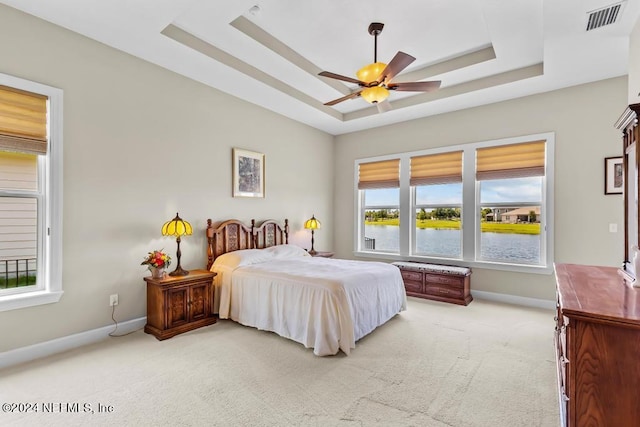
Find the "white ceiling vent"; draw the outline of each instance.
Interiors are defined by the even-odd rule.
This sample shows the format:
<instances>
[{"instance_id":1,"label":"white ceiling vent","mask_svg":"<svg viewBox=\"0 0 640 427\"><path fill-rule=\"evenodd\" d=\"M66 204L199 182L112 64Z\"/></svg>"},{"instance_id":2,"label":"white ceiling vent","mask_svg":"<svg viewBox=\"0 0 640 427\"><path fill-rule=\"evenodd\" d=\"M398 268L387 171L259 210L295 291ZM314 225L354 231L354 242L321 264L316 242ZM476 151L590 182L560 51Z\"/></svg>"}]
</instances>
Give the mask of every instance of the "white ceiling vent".
<instances>
[{"instance_id":1,"label":"white ceiling vent","mask_svg":"<svg viewBox=\"0 0 640 427\"><path fill-rule=\"evenodd\" d=\"M587 16L588 18L587 22L586 31L590 31L601 27L615 23L620 13L622 6L624 2L621 2L588 12Z\"/></svg>"}]
</instances>

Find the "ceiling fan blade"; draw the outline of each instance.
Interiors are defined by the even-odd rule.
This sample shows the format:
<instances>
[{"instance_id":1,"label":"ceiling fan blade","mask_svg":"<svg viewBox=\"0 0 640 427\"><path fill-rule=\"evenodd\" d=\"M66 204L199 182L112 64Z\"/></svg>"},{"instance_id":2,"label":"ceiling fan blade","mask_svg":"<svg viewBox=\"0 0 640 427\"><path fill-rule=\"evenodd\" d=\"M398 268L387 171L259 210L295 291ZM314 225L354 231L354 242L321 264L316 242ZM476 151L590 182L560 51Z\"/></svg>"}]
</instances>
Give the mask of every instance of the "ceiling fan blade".
<instances>
[{"instance_id":1,"label":"ceiling fan blade","mask_svg":"<svg viewBox=\"0 0 640 427\"><path fill-rule=\"evenodd\" d=\"M360 96L361 91L357 91L345 96L328 102L323 105L331 106L349 99L356 98L354 97Z\"/></svg>"},{"instance_id":2,"label":"ceiling fan blade","mask_svg":"<svg viewBox=\"0 0 640 427\"><path fill-rule=\"evenodd\" d=\"M414 82L396 83L392 83L387 86L389 90L406 91L420 91L425 92L437 90L440 87L441 81L428 81L424 82Z\"/></svg>"},{"instance_id":3,"label":"ceiling fan blade","mask_svg":"<svg viewBox=\"0 0 640 427\"><path fill-rule=\"evenodd\" d=\"M367 84L361 81L350 77L337 74L331 72L323 71L318 74L318 75L335 79L348 82L357 84L361 86L365 86Z\"/></svg>"},{"instance_id":4,"label":"ceiling fan blade","mask_svg":"<svg viewBox=\"0 0 640 427\"><path fill-rule=\"evenodd\" d=\"M392 79L414 61L416 58L403 52L399 51L389 63L378 78L377 81L382 82L385 78L387 82Z\"/></svg>"}]
</instances>

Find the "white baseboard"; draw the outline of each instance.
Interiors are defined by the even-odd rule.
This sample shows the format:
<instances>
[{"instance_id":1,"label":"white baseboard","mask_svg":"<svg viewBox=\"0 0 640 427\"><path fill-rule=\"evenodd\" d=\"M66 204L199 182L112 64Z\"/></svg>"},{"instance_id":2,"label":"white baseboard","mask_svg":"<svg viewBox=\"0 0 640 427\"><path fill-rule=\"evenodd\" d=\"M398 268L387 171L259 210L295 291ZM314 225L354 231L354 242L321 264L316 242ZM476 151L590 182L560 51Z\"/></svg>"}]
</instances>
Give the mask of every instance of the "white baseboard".
<instances>
[{"instance_id":1,"label":"white baseboard","mask_svg":"<svg viewBox=\"0 0 640 427\"><path fill-rule=\"evenodd\" d=\"M510 295L483 291L472 290L472 296L475 298L499 302L545 309L554 309L556 305L555 301Z\"/></svg>"},{"instance_id":2,"label":"white baseboard","mask_svg":"<svg viewBox=\"0 0 640 427\"><path fill-rule=\"evenodd\" d=\"M0 353L0 369L55 354L100 341L108 338L110 333L114 333L114 325L110 325L101 328L90 330L44 342ZM146 317L135 319L119 323L115 334L120 335L140 329L146 324Z\"/></svg>"}]
</instances>

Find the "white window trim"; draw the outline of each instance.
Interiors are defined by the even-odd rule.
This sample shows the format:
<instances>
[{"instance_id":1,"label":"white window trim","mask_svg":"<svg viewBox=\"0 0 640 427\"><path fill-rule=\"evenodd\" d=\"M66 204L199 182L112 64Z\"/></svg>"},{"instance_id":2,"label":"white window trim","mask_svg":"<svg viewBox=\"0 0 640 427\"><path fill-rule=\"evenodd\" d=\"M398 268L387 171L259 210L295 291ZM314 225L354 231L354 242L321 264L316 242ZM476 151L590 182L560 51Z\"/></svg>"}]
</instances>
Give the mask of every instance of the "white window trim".
<instances>
[{"instance_id":1,"label":"white window trim","mask_svg":"<svg viewBox=\"0 0 640 427\"><path fill-rule=\"evenodd\" d=\"M353 256L384 260L404 260L482 268L518 272L545 274L553 274L554 246L554 166L555 132L546 132L537 134L449 146L417 151L360 159L355 160L354 175L354 212L360 213L361 201L357 187L358 177L358 164L363 163L395 159L400 159L400 252L396 253L364 251L360 248L361 236L364 231L359 216L355 218L354 243ZM543 181L542 197L545 208L541 213L541 227L546 227L546 233L541 233L541 255L545 265L531 265L475 260L477 238L476 224L479 219L479 197L475 173L475 151L480 148L529 142L537 140L546 140L545 177ZM463 151L463 167L462 240L463 250L462 259L441 258L429 256L410 255L411 241L411 226L415 227L415 221L412 217L411 191L408 165L411 157L423 155L443 153L452 151Z\"/></svg>"},{"instance_id":2,"label":"white window trim","mask_svg":"<svg viewBox=\"0 0 640 427\"><path fill-rule=\"evenodd\" d=\"M38 236L39 240L38 248L38 277L44 277L44 285L37 290L10 294L0 295L0 312L58 302L63 294L62 271L62 249L63 167L63 91L60 89L8 75L0 73L0 84L11 87L45 95L49 98L48 122L49 130L48 153L46 157L46 168L47 172L40 182L45 186L46 202L44 220L39 222Z\"/></svg>"}]
</instances>

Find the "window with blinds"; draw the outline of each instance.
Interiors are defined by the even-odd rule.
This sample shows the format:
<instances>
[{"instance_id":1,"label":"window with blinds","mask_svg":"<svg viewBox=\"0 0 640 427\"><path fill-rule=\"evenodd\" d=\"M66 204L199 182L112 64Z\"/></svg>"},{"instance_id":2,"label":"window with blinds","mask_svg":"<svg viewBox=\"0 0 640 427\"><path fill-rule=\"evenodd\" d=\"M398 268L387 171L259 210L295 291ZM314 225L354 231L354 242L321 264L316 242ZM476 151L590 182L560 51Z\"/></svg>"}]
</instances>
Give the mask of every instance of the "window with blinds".
<instances>
[{"instance_id":1,"label":"window with blinds","mask_svg":"<svg viewBox=\"0 0 640 427\"><path fill-rule=\"evenodd\" d=\"M410 157L410 184L414 192L415 234L412 239L413 245L412 250L414 254L450 258L460 258L462 247L462 161L463 151L448 152Z\"/></svg>"},{"instance_id":2,"label":"window with blinds","mask_svg":"<svg viewBox=\"0 0 640 427\"><path fill-rule=\"evenodd\" d=\"M358 168L358 180L357 187L361 193L359 229L360 240L364 249L371 252L398 253L399 249L400 197L400 159L395 159L359 163Z\"/></svg>"},{"instance_id":3,"label":"window with blinds","mask_svg":"<svg viewBox=\"0 0 640 427\"><path fill-rule=\"evenodd\" d=\"M377 250L381 242L392 240L394 249L385 251L391 259L405 259L411 257L428 262L450 261L454 264L521 271L549 273L553 265L553 154L555 139L553 132L536 135L452 146L445 152L443 148L398 154L394 160L363 159L356 161L356 195L360 211L357 220L356 252L364 256ZM377 249L372 250L372 238Z\"/></svg>"},{"instance_id":4,"label":"window with blinds","mask_svg":"<svg viewBox=\"0 0 640 427\"><path fill-rule=\"evenodd\" d=\"M544 176L545 172L545 141L535 141L531 142L494 147L481 148L477 150L476 165L476 180L519 178L524 177Z\"/></svg>"},{"instance_id":5,"label":"window with blinds","mask_svg":"<svg viewBox=\"0 0 640 427\"><path fill-rule=\"evenodd\" d=\"M410 162L411 171L410 178L410 185L414 186L462 182L462 151L451 152L411 157Z\"/></svg>"},{"instance_id":6,"label":"window with blinds","mask_svg":"<svg viewBox=\"0 0 640 427\"><path fill-rule=\"evenodd\" d=\"M391 160L379 161L377 162L363 163L359 165L358 189L381 188L397 188L400 186L399 173L400 169L399 166L400 162L398 158Z\"/></svg>"},{"instance_id":7,"label":"window with blinds","mask_svg":"<svg viewBox=\"0 0 640 427\"><path fill-rule=\"evenodd\" d=\"M480 224L487 230L494 230L500 232L511 227L512 233L505 233L509 239L495 233L480 232L478 259L487 261L517 263L525 265L539 265L543 256L543 234L541 226L544 207L543 198L543 189L545 173L546 146L544 140L477 149L476 158L476 178L478 182L479 202L479 213L484 222Z\"/></svg>"},{"instance_id":8,"label":"window with blinds","mask_svg":"<svg viewBox=\"0 0 640 427\"><path fill-rule=\"evenodd\" d=\"M0 311L54 302L58 301L62 293L61 272L58 254L51 251L54 245L59 253L61 246L61 236L59 232L61 221L60 209L62 204L57 195L61 189L61 126L55 126L56 146L52 155L51 136L51 115L61 125L62 91L0 73ZM52 114L51 105L52 95L55 99L56 111Z\"/></svg>"},{"instance_id":9,"label":"window with blinds","mask_svg":"<svg viewBox=\"0 0 640 427\"><path fill-rule=\"evenodd\" d=\"M43 195L38 186L38 156L47 154L47 97L29 92L0 85L0 292L12 292L37 287L38 243L38 203L42 203Z\"/></svg>"},{"instance_id":10,"label":"window with blinds","mask_svg":"<svg viewBox=\"0 0 640 427\"><path fill-rule=\"evenodd\" d=\"M0 85L0 150L5 150L36 154L47 154L47 96L41 95Z\"/></svg>"}]
</instances>

